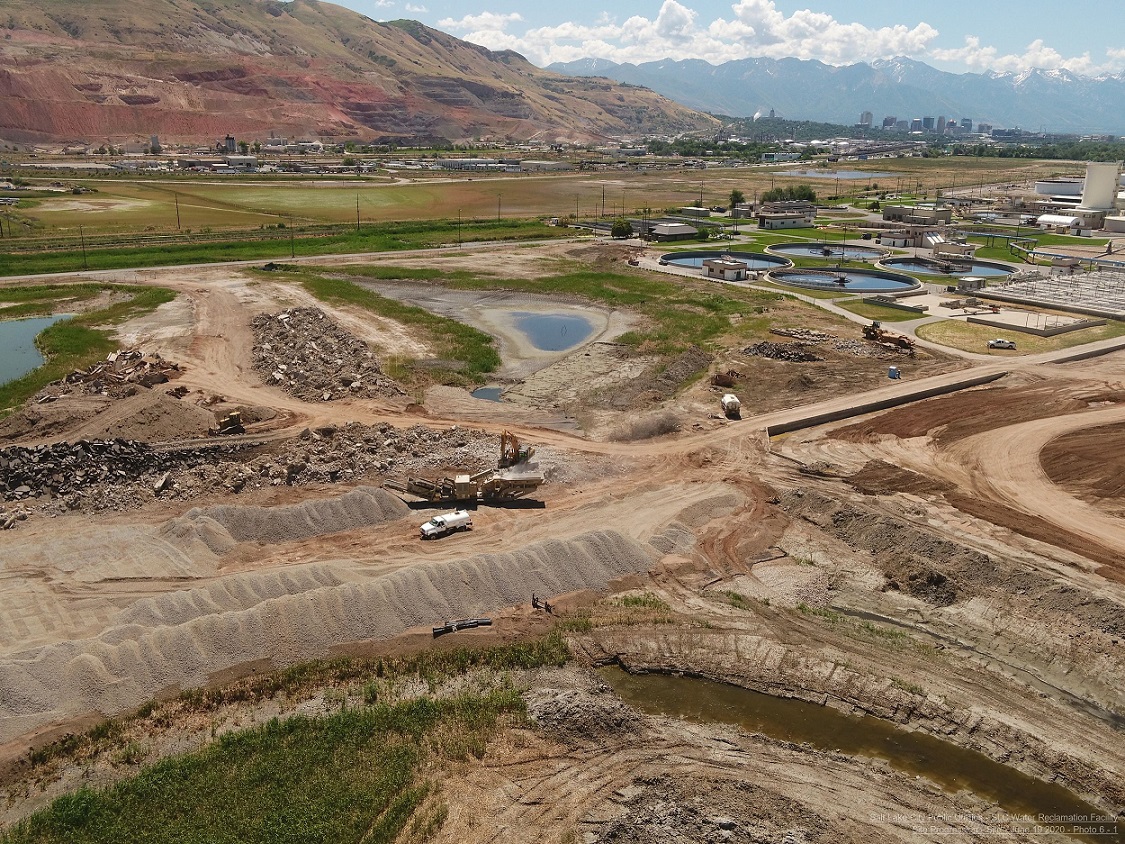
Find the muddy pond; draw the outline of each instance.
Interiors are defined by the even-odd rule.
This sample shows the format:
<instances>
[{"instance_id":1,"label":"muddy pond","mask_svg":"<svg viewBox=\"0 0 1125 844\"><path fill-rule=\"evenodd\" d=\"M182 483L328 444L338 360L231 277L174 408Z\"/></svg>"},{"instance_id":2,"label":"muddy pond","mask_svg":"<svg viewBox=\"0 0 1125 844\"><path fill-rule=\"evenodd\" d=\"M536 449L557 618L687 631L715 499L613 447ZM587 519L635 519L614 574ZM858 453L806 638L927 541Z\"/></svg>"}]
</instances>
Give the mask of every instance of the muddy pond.
<instances>
[{"instance_id":1,"label":"muddy pond","mask_svg":"<svg viewBox=\"0 0 1125 844\"><path fill-rule=\"evenodd\" d=\"M696 678L658 674L633 675L613 666L600 669L601 677L630 705L648 714L675 716L701 723L726 723L779 740L809 744L819 750L883 759L902 772L928 778L950 792L967 790L996 803L1011 816L1096 816L1105 815L1063 787L1041 781L980 754L918 732L900 729L887 721L873 717L844 714L832 708L798 700L775 697L727 684Z\"/></svg>"}]
</instances>

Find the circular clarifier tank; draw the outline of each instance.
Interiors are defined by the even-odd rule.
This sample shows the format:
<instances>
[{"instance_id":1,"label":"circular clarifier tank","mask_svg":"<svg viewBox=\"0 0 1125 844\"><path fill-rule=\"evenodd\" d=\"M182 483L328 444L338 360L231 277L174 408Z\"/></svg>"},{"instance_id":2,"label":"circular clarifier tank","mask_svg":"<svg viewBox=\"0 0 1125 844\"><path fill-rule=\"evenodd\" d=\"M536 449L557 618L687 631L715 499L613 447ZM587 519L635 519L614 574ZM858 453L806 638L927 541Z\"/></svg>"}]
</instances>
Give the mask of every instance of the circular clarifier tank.
<instances>
[{"instance_id":1,"label":"circular clarifier tank","mask_svg":"<svg viewBox=\"0 0 1125 844\"><path fill-rule=\"evenodd\" d=\"M1015 268L1002 263L974 259L965 261L942 261L928 258L912 257L886 259L880 262L880 266L925 275L996 277L1009 275L1015 272Z\"/></svg>"},{"instance_id":2,"label":"circular clarifier tank","mask_svg":"<svg viewBox=\"0 0 1125 844\"><path fill-rule=\"evenodd\" d=\"M729 258L745 263L748 270L760 270L788 266L791 262L787 259L762 253L733 251L699 250L667 253L661 256L660 262L673 266L702 269L704 261L708 259Z\"/></svg>"},{"instance_id":3,"label":"circular clarifier tank","mask_svg":"<svg viewBox=\"0 0 1125 844\"><path fill-rule=\"evenodd\" d=\"M795 243L791 244L780 244L767 247L767 252L789 257L816 258L835 261L844 260L875 260L887 254L887 251L872 247L845 245L834 243Z\"/></svg>"},{"instance_id":4,"label":"circular clarifier tank","mask_svg":"<svg viewBox=\"0 0 1125 844\"><path fill-rule=\"evenodd\" d=\"M922 284L909 276L877 270L845 268L833 268L824 270L802 269L782 269L771 271L768 276L769 280L782 284L818 290L838 290L842 292L881 293L898 293L920 288Z\"/></svg>"}]
</instances>

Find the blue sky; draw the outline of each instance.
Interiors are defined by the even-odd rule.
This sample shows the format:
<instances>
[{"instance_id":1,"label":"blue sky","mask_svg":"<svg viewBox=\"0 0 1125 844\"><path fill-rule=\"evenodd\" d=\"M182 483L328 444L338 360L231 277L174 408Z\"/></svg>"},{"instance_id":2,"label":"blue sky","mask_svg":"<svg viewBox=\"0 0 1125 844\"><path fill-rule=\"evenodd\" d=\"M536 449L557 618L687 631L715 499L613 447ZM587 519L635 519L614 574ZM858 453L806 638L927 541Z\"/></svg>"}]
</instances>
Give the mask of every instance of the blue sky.
<instances>
[{"instance_id":1,"label":"blue sky","mask_svg":"<svg viewBox=\"0 0 1125 844\"><path fill-rule=\"evenodd\" d=\"M904 55L953 72L1022 72L1032 68L1063 69L1086 75L1125 72L1125 2L1118 0L1087 6L1056 0L1022 0L1018 3L989 0L802 0L726 0L620 0L610 3L579 0L528 3L517 0L333 0L377 20L410 18L493 49L515 49L537 65L593 56L621 62L695 58L716 62L755 56L814 58L835 65Z\"/></svg>"}]
</instances>

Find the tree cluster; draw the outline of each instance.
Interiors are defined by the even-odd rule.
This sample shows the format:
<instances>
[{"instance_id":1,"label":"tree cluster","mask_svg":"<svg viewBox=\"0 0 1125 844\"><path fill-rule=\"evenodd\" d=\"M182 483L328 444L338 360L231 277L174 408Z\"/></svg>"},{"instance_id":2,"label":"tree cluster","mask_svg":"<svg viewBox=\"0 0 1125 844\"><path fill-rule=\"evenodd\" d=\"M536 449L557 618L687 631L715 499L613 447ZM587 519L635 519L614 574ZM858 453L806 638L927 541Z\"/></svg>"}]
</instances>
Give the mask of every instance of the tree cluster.
<instances>
[{"instance_id":1,"label":"tree cluster","mask_svg":"<svg viewBox=\"0 0 1125 844\"><path fill-rule=\"evenodd\" d=\"M760 198L762 202L772 202L805 200L816 203L817 193L808 185L799 185L797 186L779 187L764 192Z\"/></svg>"}]
</instances>

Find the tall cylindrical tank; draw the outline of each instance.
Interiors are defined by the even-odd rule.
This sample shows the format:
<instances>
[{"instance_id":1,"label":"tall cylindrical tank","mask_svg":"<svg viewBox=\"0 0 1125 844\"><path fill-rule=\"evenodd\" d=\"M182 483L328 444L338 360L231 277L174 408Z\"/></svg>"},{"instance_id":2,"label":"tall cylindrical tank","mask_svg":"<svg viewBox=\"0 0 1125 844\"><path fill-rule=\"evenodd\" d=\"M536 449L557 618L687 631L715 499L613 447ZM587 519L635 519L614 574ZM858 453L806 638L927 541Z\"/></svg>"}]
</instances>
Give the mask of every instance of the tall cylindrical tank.
<instances>
[{"instance_id":1,"label":"tall cylindrical tank","mask_svg":"<svg viewBox=\"0 0 1125 844\"><path fill-rule=\"evenodd\" d=\"M1087 166L1087 173L1080 208L1091 210L1113 210L1117 191L1118 171L1118 162L1089 162Z\"/></svg>"}]
</instances>

